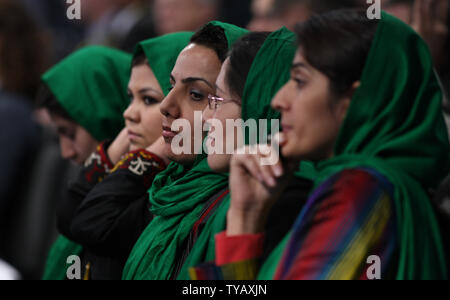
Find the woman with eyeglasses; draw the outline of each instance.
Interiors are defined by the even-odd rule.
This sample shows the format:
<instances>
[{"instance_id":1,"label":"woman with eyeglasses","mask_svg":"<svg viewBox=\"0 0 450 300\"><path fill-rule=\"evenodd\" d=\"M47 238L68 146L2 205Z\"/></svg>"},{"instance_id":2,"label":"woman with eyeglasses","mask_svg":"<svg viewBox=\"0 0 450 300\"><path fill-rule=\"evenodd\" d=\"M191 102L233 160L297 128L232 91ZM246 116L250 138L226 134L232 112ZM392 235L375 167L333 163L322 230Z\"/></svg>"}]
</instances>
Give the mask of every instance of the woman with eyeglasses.
<instances>
[{"instance_id":1,"label":"woman with eyeglasses","mask_svg":"<svg viewBox=\"0 0 450 300\"><path fill-rule=\"evenodd\" d=\"M272 102L272 107L281 112L283 132L278 139L284 161L272 166L262 166L256 163L266 155L236 155L232 158L230 184L232 197L227 216L227 229L216 237L216 265L201 266L196 273L205 274L203 278L248 279L441 279L447 278L445 257L440 232L428 193L438 185L449 169L448 155L450 148L441 108L442 94L433 67L431 56L425 43L411 28L392 16L383 12L381 20L368 20L364 11L343 10L315 17L297 27L298 50L292 64L291 79L280 91ZM261 256L267 218L292 172L290 165L300 160L314 160L318 173L314 181L314 188L291 230L267 258Z\"/></svg>"},{"instance_id":2,"label":"woman with eyeglasses","mask_svg":"<svg viewBox=\"0 0 450 300\"><path fill-rule=\"evenodd\" d=\"M273 33L252 33L240 39L233 47L219 74L216 84L216 94L209 97L210 105L204 112L204 119L211 127L206 143L208 150L208 164L214 171L226 173L230 172L230 162L233 154L240 147L254 143L263 142L260 137L266 141L273 133L271 123L279 121L280 115L270 107L271 100L289 77L289 62L293 59L295 52L295 34L283 28ZM230 204L230 195L227 187L224 191L227 195L219 200L210 200L204 209L204 213L196 229L190 234L190 243L194 245L183 267L178 279L202 278L202 274L196 274L196 270L190 268L204 262L215 260L214 241L214 235L226 229L226 214ZM287 232L292 225L312 186L313 172L305 168L292 182L287 188L277 206L272 212L266 225L267 238L262 251L268 254ZM245 121L250 124L253 120L258 131L246 130L242 125ZM227 127L226 122L241 120L241 127ZM226 153L231 148L233 153Z\"/></svg>"}]
</instances>

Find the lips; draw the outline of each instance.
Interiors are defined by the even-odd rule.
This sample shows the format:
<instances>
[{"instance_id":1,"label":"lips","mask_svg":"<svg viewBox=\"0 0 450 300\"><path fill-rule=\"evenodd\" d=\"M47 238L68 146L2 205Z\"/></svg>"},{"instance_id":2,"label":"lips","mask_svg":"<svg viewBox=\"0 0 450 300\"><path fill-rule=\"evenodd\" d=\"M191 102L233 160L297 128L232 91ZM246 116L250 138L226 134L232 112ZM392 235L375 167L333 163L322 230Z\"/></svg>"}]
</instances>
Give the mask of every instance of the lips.
<instances>
[{"instance_id":1,"label":"lips","mask_svg":"<svg viewBox=\"0 0 450 300\"><path fill-rule=\"evenodd\" d=\"M175 132L171 130L171 128L167 126L163 126L162 130L163 130L162 132L162 136L165 138L171 138L175 137L178 133Z\"/></svg>"},{"instance_id":2,"label":"lips","mask_svg":"<svg viewBox=\"0 0 450 300\"><path fill-rule=\"evenodd\" d=\"M143 136L130 130L128 132L128 137L131 139L135 139L140 138Z\"/></svg>"}]
</instances>

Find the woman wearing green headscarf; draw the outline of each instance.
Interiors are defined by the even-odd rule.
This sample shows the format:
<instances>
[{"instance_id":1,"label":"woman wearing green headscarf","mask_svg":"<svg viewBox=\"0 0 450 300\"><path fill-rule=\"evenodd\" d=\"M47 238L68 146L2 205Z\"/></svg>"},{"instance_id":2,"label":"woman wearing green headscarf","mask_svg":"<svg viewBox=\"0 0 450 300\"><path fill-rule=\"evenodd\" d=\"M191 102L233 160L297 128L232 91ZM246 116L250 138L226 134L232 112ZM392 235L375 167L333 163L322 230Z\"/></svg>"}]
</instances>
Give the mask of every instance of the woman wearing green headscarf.
<instances>
[{"instance_id":1,"label":"woman wearing green headscarf","mask_svg":"<svg viewBox=\"0 0 450 300\"><path fill-rule=\"evenodd\" d=\"M260 133L253 132L254 137L246 135L245 140L248 145L251 141L259 142L257 136L261 136L261 131L265 131L262 136L266 137L271 134L271 124L274 120L279 121L280 114L271 108L271 100L279 90L289 79L289 64L292 60L296 51L295 42L295 34L284 28L270 34L265 34L265 38L261 42L257 39L262 33L252 33L240 39L233 47L228 58L222 68L221 74L216 84L219 102L212 103L213 108L215 107L214 119L221 120L223 128L226 120L242 118L244 122L253 120L257 122L267 120L267 128L257 126ZM292 226L299 211L306 200L312 185L311 180L314 174L305 168L294 178L273 210L266 225L266 242L264 246L264 252L268 254ZM200 235L193 233L195 244L183 267L178 279L189 279L189 268L196 266L201 263L215 260L215 251L214 236L226 228L226 217L230 202L229 193L221 203L214 205L218 207L203 218L207 219L198 226L204 226ZM218 172L228 172L231 155L209 153L208 158L209 167ZM242 99L242 109L237 116L224 115L224 110L231 110L230 99ZM237 135L233 132L225 132L224 147L229 140ZM201 279L201 274L197 274L193 268L191 272L192 279ZM227 134L231 134L228 139Z\"/></svg>"},{"instance_id":2,"label":"woman wearing green headscarf","mask_svg":"<svg viewBox=\"0 0 450 300\"><path fill-rule=\"evenodd\" d=\"M103 47L86 47L74 53L52 68L42 76L42 87L38 98L41 107L47 110L51 118L53 124L57 129L59 135L62 157L73 160L76 164L82 164L99 145L101 141L114 138L123 127L123 119L122 115L128 104L126 92L131 57L123 52ZM43 279L66 279L66 260L70 255L80 255L82 248L65 237L61 235L54 244L49 254Z\"/></svg>"},{"instance_id":3,"label":"woman wearing green headscarf","mask_svg":"<svg viewBox=\"0 0 450 300\"><path fill-rule=\"evenodd\" d=\"M200 216L206 201L215 196L228 185L228 176L213 172L208 166L205 154L196 155L193 148L189 154L174 154L172 147L172 142L179 132L172 132L172 123L180 119L188 120L194 129L194 122L195 112L202 112L208 104L208 95L215 93L215 83L226 54L233 43L248 31L235 26L219 22L211 22L205 26L192 37L191 43L180 55L171 74L172 89L161 105L161 111L163 115L163 134L169 159L173 161L165 171L158 175L149 191L150 199L150 210L155 216L137 242L126 264L122 278L127 280L138 279L170 279L175 278L179 264L183 259L185 249L188 248L187 241L190 232ZM196 144L194 140L195 134L191 134L192 140L191 146Z\"/></svg>"},{"instance_id":4,"label":"woman wearing green headscarf","mask_svg":"<svg viewBox=\"0 0 450 300\"><path fill-rule=\"evenodd\" d=\"M274 196L290 169L280 163L270 167L252 167L263 155L235 155L232 161L231 183L232 199L228 215L227 231L216 237L217 262L221 269L202 268L207 279L212 272L220 273L226 278L254 278L255 272L243 273L249 270L259 270L259 279L445 279L447 275L443 248L439 230L427 191L436 187L448 170L449 143L441 111L442 94L436 78L428 48L421 38L409 27L388 14L382 13L382 20L367 20L365 12L346 10L315 17L297 27L299 47L291 72L291 79L276 96L272 105L282 113L283 132L278 139L285 163L292 160L307 159L315 161L318 173L314 189L291 231L259 268L260 245L262 241L265 215L278 197Z\"/></svg>"},{"instance_id":5,"label":"woman wearing green headscarf","mask_svg":"<svg viewBox=\"0 0 450 300\"><path fill-rule=\"evenodd\" d=\"M169 91L169 74L179 53L188 43L192 33L176 33L142 42L138 46L131 64L131 76L128 85L128 106L121 119L125 118L126 127L113 143L105 142L90 157L74 183L69 188L68 197L59 219L59 228L68 237L83 246L82 258L83 268L82 272L85 279L120 279L124 262L137 238L151 219L147 206L146 193L156 174L165 168L166 160L160 152L161 146L161 118L158 105ZM68 267L64 262L60 269L64 270ZM128 61L127 74L129 74L130 65ZM58 278L66 278L65 272Z\"/></svg>"}]
</instances>

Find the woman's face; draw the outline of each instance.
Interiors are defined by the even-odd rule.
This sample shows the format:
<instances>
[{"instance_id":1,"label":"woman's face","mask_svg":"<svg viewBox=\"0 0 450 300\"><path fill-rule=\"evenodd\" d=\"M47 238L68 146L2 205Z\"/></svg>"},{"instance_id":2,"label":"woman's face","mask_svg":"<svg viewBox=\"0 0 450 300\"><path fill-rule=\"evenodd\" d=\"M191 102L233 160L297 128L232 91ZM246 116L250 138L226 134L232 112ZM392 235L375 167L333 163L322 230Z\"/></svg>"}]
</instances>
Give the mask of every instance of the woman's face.
<instances>
[{"instance_id":1,"label":"woman's face","mask_svg":"<svg viewBox=\"0 0 450 300\"><path fill-rule=\"evenodd\" d=\"M310 65L302 55L299 50L294 60L291 72L291 79L279 92L275 97L272 103L273 108L281 112L282 116L281 124L283 129L283 137L280 143L282 155L287 158L291 158L316 161L326 159L333 156L334 147L339 131L341 125L346 115L352 97L346 97L336 98L330 91L330 81L325 75Z\"/></svg>"},{"instance_id":2,"label":"woman's face","mask_svg":"<svg viewBox=\"0 0 450 300\"><path fill-rule=\"evenodd\" d=\"M194 163L196 156L194 146L202 143L203 136L194 136L194 116L196 111L200 117L208 102L208 94L215 94L215 83L222 64L215 51L206 47L194 44L191 44L180 53L171 75L171 81L172 89L169 94L163 101L160 108L163 118L163 135L166 145L165 153L170 160L181 164L188 165ZM184 145L185 140L175 143L177 147L186 148L188 153L179 154L175 154L172 148L172 140L184 130L172 131L172 124L178 120L183 120L190 125L190 136L186 139L191 145ZM198 138L196 144L194 138Z\"/></svg>"},{"instance_id":3,"label":"woman's face","mask_svg":"<svg viewBox=\"0 0 450 300\"><path fill-rule=\"evenodd\" d=\"M80 125L55 114L50 113L52 123L56 128L59 138L61 156L65 159L67 159L78 165L83 165L89 157L96 149L99 144L99 142Z\"/></svg>"},{"instance_id":4,"label":"woman's face","mask_svg":"<svg viewBox=\"0 0 450 300\"><path fill-rule=\"evenodd\" d=\"M208 134L208 138L206 142L208 149L208 163L211 169L217 172L228 172L232 154L227 154L227 145L230 144L232 150L236 149L238 144L238 129L233 126L233 130L227 130L226 125L226 120L236 120L241 118L241 98L230 92L229 88L225 82L225 77L230 63L228 58L224 63L216 82L216 93L214 96L225 99L223 103L217 101L217 109L211 109L208 105L203 114L203 118L209 125L210 130ZM215 122L220 122L220 128L216 128L214 125ZM213 149L217 150L218 153L212 153Z\"/></svg>"},{"instance_id":5,"label":"woman's face","mask_svg":"<svg viewBox=\"0 0 450 300\"><path fill-rule=\"evenodd\" d=\"M155 142L162 134L161 126L162 122L162 116L160 112L160 104L164 98L163 92L154 74L148 64L144 64L133 67L128 87L128 94L131 102L124 115L130 143L130 151L147 148Z\"/></svg>"}]
</instances>

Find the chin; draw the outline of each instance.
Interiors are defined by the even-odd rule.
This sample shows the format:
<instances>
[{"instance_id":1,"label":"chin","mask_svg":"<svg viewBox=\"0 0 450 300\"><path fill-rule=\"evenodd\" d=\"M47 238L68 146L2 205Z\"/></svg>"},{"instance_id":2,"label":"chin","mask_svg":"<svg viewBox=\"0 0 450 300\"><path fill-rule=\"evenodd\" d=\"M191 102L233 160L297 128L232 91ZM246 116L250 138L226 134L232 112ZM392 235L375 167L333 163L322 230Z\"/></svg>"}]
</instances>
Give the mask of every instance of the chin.
<instances>
[{"instance_id":1,"label":"chin","mask_svg":"<svg viewBox=\"0 0 450 300\"><path fill-rule=\"evenodd\" d=\"M211 155L213 156L208 156L208 164L212 171L219 173L226 173L230 171L230 159L221 159L215 155Z\"/></svg>"},{"instance_id":2,"label":"chin","mask_svg":"<svg viewBox=\"0 0 450 300\"><path fill-rule=\"evenodd\" d=\"M192 154L183 154L177 155L172 152L173 151L168 151L167 153L166 151L167 158L172 162L173 162L186 166L192 165L195 163L197 156L198 155Z\"/></svg>"}]
</instances>

